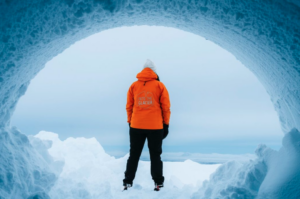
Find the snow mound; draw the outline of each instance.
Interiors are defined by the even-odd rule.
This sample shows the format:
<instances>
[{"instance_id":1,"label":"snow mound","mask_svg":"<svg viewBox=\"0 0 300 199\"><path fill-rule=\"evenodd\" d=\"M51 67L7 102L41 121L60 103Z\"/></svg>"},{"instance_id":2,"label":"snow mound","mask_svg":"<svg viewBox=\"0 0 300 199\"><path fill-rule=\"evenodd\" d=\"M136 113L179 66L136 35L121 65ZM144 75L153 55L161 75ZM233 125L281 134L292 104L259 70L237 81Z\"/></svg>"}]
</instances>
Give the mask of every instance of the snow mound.
<instances>
[{"instance_id":1,"label":"snow mound","mask_svg":"<svg viewBox=\"0 0 300 199\"><path fill-rule=\"evenodd\" d=\"M64 166L55 184L49 192L51 198L77 199L87 198L85 199L112 198L138 198L142 193L144 198L157 198L157 193L153 193L154 185L150 173L150 163L145 161L140 161L136 178L133 187L129 192L123 193L121 191L122 182L127 161L128 155L124 157L117 159L106 154L99 142L94 138L87 139L85 138L69 138L63 141L59 139L57 134L43 131L38 134L34 137L41 140L45 143L52 142L51 148L48 149L50 155L56 160L64 161ZM195 191L201 186L203 181L208 179L210 174L215 171L219 165L202 165L187 159L185 162L164 162L164 169L165 180L166 187L158 196L164 198L190 198Z\"/></svg>"},{"instance_id":2,"label":"snow mound","mask_svg":"<svg viewBox=\"0 0 300 199\"><path fill-rule=\"evenodd\" d=\"M206 199L217 198L221 199L234 198L244 198L251 199L256 197L258 193L261 184L265 177L267 172L267 168L263 161L262 162L261 157L254 160L246 161L231 161L224 164L218 168L216 172L212 174L209 180L204 182L203 187L200 188L197 193L194 194L193 198L199 198Z\"/></svg>"},{"instance_id":3,"label":"snow mound","mask_svg":"<svg viewBox=\"0 0 300 199\"><path fill-rule=\"evenodd\" d=\"M120 190L128 155L118 159L106 154L99 142L94 138L71 138L61 141L57 134L43 131L33 137L28 138L15 129L11 129L10 132L1 132L0 137L0 155L1 159L0 176L0 199L24 198L29 199L40 198L44 199L55 198L75 199L118 198L139 198L142 194L144 199L157 198L198 198L209 199L213 198L226 199L230 198L265 199L300 198L300 192L298 188L300 183L300 132L294 129L285 135L282 148L277 152L261 144L257 149L255 159L247 160L229 161L222 165L204 165L188 160L181 162L164 162L165 188L160 193L153 192L153 183L150 173L150 162L140 161L134 185L126 194ZM5 156L8 150L12 152L9 156ZM14 165L23 165L18 168Z\"/></svg>"},{"instance_id":4,"label":"snow mound","mask_svg":"<svg viewBox=\"0 0 300 199\"><path fill-rule=\"evenodd\" d=\"M48 198L47 194L52 186L53 186L58 176L61 164L53 161L52 157L48 155L47 149L43 143L38 139L29 140L27 136L20 133L17 129L13 128L13 129L4 130L0 131L0 199L32 198L36 197L43 198Z\"/></svg>"},{"instance_id":5,"label":"snow mound","mask_svg":"<svg viewBox=\"0 0 300 199\"><path fill-rule=\"evenodd\" d=\"M290 198L292 199L296 198L300 198L300 191L299 187L300 183L300 133L297 129L293 129L287 134L286 134L282 141L283 146L278 152L267 150L262 150L261 152L264 157L264 161L268 168L268 172L262 184L258 195L258 199L263 199L267 198L274 199L280 199L284 198L286 199Z\"/></svg>"},{"instance_id":6,"label":"snow mound","mask_svg":"<svg viewBox=\"0 0 300 199\"><path fill-rule=\"evenodd\" d=\"M283 140L283 146L279 151L275 151L263 145L259 146L256 151L257 159L243 162L231 161L233 162L228 162L219 167L216 172L211 175L209 181L205 181L200 189L194 194L193 198L200 198L207 199L214 198L225 199L229 198L266 199L291 199L300 198L300 192L299 188L300 180L300 132L296 128L286 134Z\"/></svg>"}]
</instances>

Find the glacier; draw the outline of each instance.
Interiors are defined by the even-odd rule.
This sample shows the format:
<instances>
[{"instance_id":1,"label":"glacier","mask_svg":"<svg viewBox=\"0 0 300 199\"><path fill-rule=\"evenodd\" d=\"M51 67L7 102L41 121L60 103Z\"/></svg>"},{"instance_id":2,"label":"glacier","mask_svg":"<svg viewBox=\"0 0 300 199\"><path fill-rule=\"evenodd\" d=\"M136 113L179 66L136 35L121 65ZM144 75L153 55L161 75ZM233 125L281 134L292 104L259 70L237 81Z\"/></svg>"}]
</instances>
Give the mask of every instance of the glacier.
<instances>
[{"instance_id":1,"label":"glacier","mask_svg":"<svg viewBox=\"0 0 300 199\"><path fill-rule=\"evenodd\" d=\"M77 41L100 31L116 27L138 25L149 25L173 27L199 35L219 45L230 52L245 65L250 71L254 73L269 94L279 117L284 135L282 148L277 152L261 145L257 150L257 159L247 163L225 163L206 184L195 193L194 197L245 198L300 198L298 187L300 181L299 166L300 88L300 5L298 0L259 0L255 1L241 0L177 0L173 1L163 0L52 0L36 0L28 1L14 0L6 1L2 0L0 4L1 19L0 30L0 106L0 198L49 198L49 193L52 187L57 183L63 164L60 160L56 160L48 154L49 146L45 143L33 138L29 138L10 126L10 120L19 99L25 93L30 81L45 65L48 61ZM235 172L228 177L228 172Z\"/></svg>"}]
</instances>

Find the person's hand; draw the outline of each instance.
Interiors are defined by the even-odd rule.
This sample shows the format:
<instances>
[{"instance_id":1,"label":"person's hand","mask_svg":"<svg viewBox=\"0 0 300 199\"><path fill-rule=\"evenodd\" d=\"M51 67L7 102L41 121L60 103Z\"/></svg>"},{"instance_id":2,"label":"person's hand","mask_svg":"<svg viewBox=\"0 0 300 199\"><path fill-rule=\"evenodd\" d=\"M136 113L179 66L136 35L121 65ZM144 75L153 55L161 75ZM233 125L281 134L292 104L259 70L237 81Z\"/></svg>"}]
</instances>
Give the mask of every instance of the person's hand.
<instances>
[{"instance_id":1,"label":"person's hand","mask_svg":"<svg viewBox=\"0 0 300 199\"><path fill-rule=\"evenodd\" d=\"M164 140L167 136L169 132L169 125L165 124L163 124L163 129L164 131L163 138Z\"/></svg>"},{"instance_id":2,"label":"person's hand","mask_svg":"<svg viewBox=\"0 0 300 199\"><path fill-rule=\"evenodd\" d=\"M128 122L129 126L129 128L131 124L129 123Z\"/></svg>"}]
</instances>

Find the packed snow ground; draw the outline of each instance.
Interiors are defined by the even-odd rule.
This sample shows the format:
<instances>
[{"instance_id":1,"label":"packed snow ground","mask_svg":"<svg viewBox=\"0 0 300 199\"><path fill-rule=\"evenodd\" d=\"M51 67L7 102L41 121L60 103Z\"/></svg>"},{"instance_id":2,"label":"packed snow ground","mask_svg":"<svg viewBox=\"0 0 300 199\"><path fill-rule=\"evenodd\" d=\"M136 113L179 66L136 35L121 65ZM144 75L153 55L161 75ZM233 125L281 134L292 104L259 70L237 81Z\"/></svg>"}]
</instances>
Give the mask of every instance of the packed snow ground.
<instances>
[{"instance_id":1,"label":"packed snow ground","mask_svg":"<svg viewBox=\"0 0 300 199\"><path fill-rule=\"evenodd\" d=\"M0 134L0 139L6 144L0 145L0 198L11 199L21 198L32 199L36 198L47 199L51 198L55 199L80 198L86 199L99 198L144 198L173 198L230 199L234 198L265 199L299 198L300 192L299 188L300 172L300 133L296 128L285 135L282 142L283 146L279 151L273 150L262 144L256 149L256 159L229 161L221 165L203 165L190 161L165 163L166 186L162 192L157 193L153 192L153 183L150 176L149 162L141 161L133 188L125 193L120 192L127 156L117 159L105 153L103 149L96 139L76 138L69 138L63 141L59 139L57 134L46 132L41 132L35 136L27 137L14 128L9 132ZM294 179L282 187L282 181L286 178ZM7 156L4 152L8 150L14 153ZM12 154L16 157L13 162L10 161ZM275 175L278 173L285 173L285 176ZM31 167L32 162L39 167ZM15 189L9 189L12 185ZM25 183L22 179L26 179Z\"/></svg>"},{"instance_id":2,"label":"packed snow ground","mask_svg":"<svg viewBox=\"0 0 300 199\"><path fill-rule=\"evenodd\" d=\"M202 186L203 181L208 180L210 176L221 164L207 165L200 164L189 160L182 162L164 162L165 187L161 192L157 193L153 191L154 185L150 173L150 162L146 161L140 161L134 185L128 192L121 192L122 182L128 156L117 159L106 154L99 142L94 138L87 139L85 138L69 138L63 141L60 140L57 134L43 131L30 139L33 141L37 138L42 139L44 143L50 147L48 151L55 161L61 162L61 167L56 168L61 171L57 181L51 190L49 194L51 198L77 199L110 198L140 198L142 194L144 198L191 198L193 194ZM51 148L49 141L53 142Z\"/></svg>"}]
</instances>

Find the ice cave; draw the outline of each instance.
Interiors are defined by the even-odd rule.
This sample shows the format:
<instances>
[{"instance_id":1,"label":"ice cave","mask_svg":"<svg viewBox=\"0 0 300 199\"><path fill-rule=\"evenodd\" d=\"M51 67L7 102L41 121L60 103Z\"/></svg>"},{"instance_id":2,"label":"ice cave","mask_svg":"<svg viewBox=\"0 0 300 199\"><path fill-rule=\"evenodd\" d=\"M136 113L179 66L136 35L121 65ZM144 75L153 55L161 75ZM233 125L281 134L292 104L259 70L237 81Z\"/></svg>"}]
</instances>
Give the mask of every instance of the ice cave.
<instances>
[{"instance_id":1,"label":"ice cave","mask_svg":"<svg viewBox=\"0 0 300 199\"><path fill-rule=\"evenodd\" d=\"M19 99L25 93L30 81L44 66L51 59L79 40L101 31L116 27L138 25L151 25L171 27L187 31L201 36L217 44L230 52L255 74L268 92L280 119L282 129L285 136L282 142L282 147L279 151L275 151L263 145L256 150L257 159L246 164L235 166L228 164L223 165L203 187L194 194L193 198L300 198L300 144L300 108L300 4L298 0L260 0L256 1L242 0L174 0L74 0L34 0L30 1L12 0L1 0L0 5L1 14L0 49L0 188L0 198L49 198L48 192L55 183L60 162L54 162L49 156L47 150L49 143L36 138L29 138L14 128L10 127L10 120ZM233 173L229 177L228 172Z\"/></svg>"}]
</instances>

